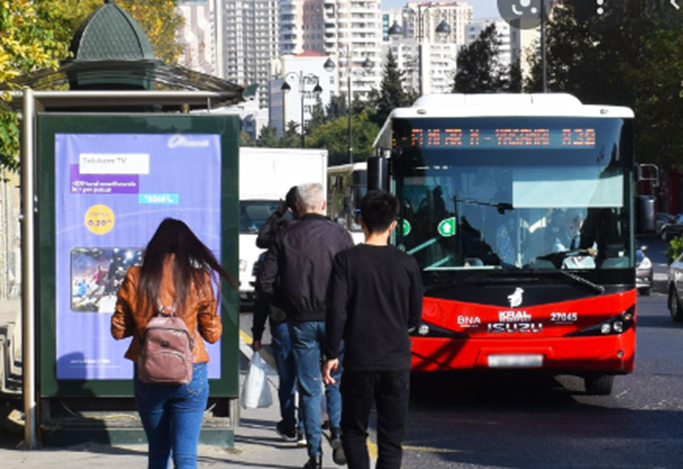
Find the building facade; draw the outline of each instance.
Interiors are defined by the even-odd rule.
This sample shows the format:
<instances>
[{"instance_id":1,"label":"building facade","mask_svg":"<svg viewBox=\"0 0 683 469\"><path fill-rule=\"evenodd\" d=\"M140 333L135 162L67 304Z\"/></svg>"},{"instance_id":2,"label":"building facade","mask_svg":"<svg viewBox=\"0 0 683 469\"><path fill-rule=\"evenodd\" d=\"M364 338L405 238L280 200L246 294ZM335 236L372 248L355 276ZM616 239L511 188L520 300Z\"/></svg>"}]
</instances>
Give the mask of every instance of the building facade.
<instances>
[{"instance_id":1,"label":"building facade","mask_svg":"<svg viewBox=\"0 0 683 469\"><path fill-rule=\"evenodd\" d=\"M178 33L178 40L184 51L177 62L184 67L221 78L225 78L225 72L223 54L225 47L224 37L225 21L225 0L179 0L177 4L177 11L185 19L185 23Z\"/></svg>"},{"instance_id":2,"label":"building facade","mask_svg":"<svg viewBox=\"0 0 683 469\"><path fill-rule=\"evenodd\" d=\"M225 40L226 46L224 51L225 69L225 79L246 86L253 84L259 84L258 102L260 107L268 107L268 96L267 92L271 59L280 55L280 21L279 2L275 0L224 0L226 8L225 33Z\"/></svg>"},{"instance_id":3,"label":"building facade","mask_svg":"<svg viewBox=\"0 0 683 469\"><path fill-rule=\"evenodd\" d=\"M330 103L331 97L338 90L337 75L334 70L330 72L325 70L325 62L329 59L326 55L319 52L308 51L297 55L286 55L271 61L271 75L268 86L269 110L269 126L275 128L278 136L282 136L288 124L292 122L296 124L300 130L310 119L314 108L319 102L324 108ZM313 92L317 83L322 89L321 93L317 95ZM282 87L285 82L289 85L289 92L283 92Z\"/></svg>"}]
</instances>

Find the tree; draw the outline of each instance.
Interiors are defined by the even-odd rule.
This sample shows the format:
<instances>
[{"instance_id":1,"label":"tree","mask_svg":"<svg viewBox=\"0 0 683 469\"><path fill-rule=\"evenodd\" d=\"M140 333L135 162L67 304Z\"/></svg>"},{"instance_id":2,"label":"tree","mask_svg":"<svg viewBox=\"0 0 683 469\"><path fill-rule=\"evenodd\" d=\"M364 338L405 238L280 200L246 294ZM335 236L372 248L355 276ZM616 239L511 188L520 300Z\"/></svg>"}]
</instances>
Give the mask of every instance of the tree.
<instances>
[{"instance_id":1,"label":"tree","mask_svg":"<svg viewBox=\"0 0 683 469\"><path fill-rule=\"evenodd\" d=\"M324 123L326 118L325 115L325 111L323 106L321 97L317 95L316 99L316 103L313 107L311 113L311 118L307 121L306 130L307 135L314 131L318 127Z\"/></svg>"},{"instance_id":2,"label":"tree","mask_svg":"<svg viewBox=\"0 0 683 469\"><path fill-rule=\"evenodd\" d=\"M329 165L335 165L348 163L348 115L327 121L313 132L307 140L307 146L314 148L326 148L329 153ZM367 109L352 116L352 144L354 151L354 161L365 161L372 153L372 144L379 130L378 126L371 121Z\"/></svg>"},{"instance_id":3,"label":"tree","mask_svg":"<svg viewBox=\"0 0 683 469\"><path fill-rule=\"evenodd\" d=\"M256 143L251 137L248 133L243 130L240 131L239 140L239 146L242 147L252 147L256 146Z\"/></svg>"},{"instance_id":4,"label":"tree","mask_svg":"<svg viewBox=\"0 0 683 469\"><path fill-rule=\"evenodd\" d=\"M278 146L284 148L301 148L302 146L301 128L300 124L294 121L289 121L285 130L283 137L281 138Z\"/></svg>"},{"instance_id":5,"label":"tree","mask_svg":"<svg viewBox=\"0 0 683 469\"><path fill-rule=\"evenodd\" d=\"M347 98L342 95L331 95L330 101L326 107L325 111L327 120L345 116L348 114L348 107Z\"/></svg>"},{"instance_id":6,"label":"tree","mask_svg":"<svg viewBox=\"0 0 683 469\"><path fill-rule=\"evenodd\" d=\"M453 92L462 93L474 93L495 92L503 90L505 86L505 69L501 66L499 57L500 45L495 24L492 23L482 31L477 39L469 45L464 47L457 56L457 69L453 86Z\"/></svg>"},{"instance_id":7,"label":"tree","mask_svg":"<svg viewBox=\"0 0 683 469\"><path fill-rule=\"evenodd\" d=\"M582 9L586 6L574 0L555 10L548 24L547 49L548 90L571 93L586 104L628 105L635 111L637 124L635 128L635 148L637 161L657 164L664 167L678 162L683 146L683 112L679 96L683 74L683 58L680 53L683 43L683 17L679 14L672 14L670 5L644 0L636 0L612 4L615 9L609 18L586 21ZM533 73L527 89L534 91L541 90L541 66L539 57L534 57L531 62Z\"/></svg>"},{"instance_id":8,"label":"tree","mask_svg":"<svg viewBox=\"0 0 683 469\"><path fill-rule=\"evenodd\" d=\"M13 0L0 3L0 85L12 87L10 81L21 75L45 68L57 68L60 60L69 58L69 44L78 27L96 8L102 5L102 0ZM182 51L176 39L177 29L182 25L183 19L176 11L174 0L119 0L119 5L131 13L148 37L157 57L169 62L175 62ZM0 166L14 171L18 169L19 133L16 114L5 110L0 110Z\"/></svg>"},{"instance_id":9,"label":"tree","mask_svg":"<svg viewBox=\"0 0 683 469\"><path fill-rule=\"evenodd\" d=\"M67 56L68 45L56 39L60 34L53 21L58 8L50 0L14 0L0 3L0 85L11 86L7 83L23 74L42 68L53 68L58 66L58 59ZM0 110L0 166L14 171L18 169L19 130L16 114L5 110Z\"/></svg>"},{"instance_id":10,"label":"tree","mask_svg":"<svg viewBox=\"0 0 683 469\"><path fill-rule=\"evenodd\" d=\"M523 80L521 67L519 61L515 61L510 65L509 74L509 78L507 81L505 88L506 91L514 93L521 93L523 86Z\"/></svg>"},{"instance_id":11,"label":"tree","mask_svg":"<svg viewBox=\"0 0 683 469\"><path fill-rule=\"evenodd\" d=\"M402 83L405 72L399 69L397 62L391 50L389 50L384 68L382 81L380 87L380 91L371 102L376 110L376 113L371 117L372 121L379 126L383 125L388 116L395 108L407 106L409 105L408 97L403 89Z\"/></svg>"},{"instance_id":12,"label":"tree","mask_svg":"<svg viewBox=\"0 0 683 469\"><path fill-rule=\"evenodd\" d=\"M279 147L279 140L277 136L277 129L274 127L267 126L262 128L257 139L256 144L257 147Z\"/></svg>"}]
</instances>

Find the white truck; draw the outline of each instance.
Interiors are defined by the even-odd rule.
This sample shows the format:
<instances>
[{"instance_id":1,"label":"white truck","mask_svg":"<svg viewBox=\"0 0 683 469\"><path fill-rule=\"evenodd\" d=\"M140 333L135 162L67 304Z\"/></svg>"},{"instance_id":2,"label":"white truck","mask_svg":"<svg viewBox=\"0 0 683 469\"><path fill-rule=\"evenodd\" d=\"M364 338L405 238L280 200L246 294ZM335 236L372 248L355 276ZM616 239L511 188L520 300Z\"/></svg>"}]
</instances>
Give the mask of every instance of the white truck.
<instances>
[{"instance_id":1,"label":"white truck","mask_svg":"<svg viewBox=\"0 0 683 469\"><path fill-rule=\"evenodd\" d=\"M284 199L286 194L292 186L304 183L321 183L326 190L328 151L321 149L288 149L241 147L240 152L239 168L240 202L239 269L240 297L241 303L248 307L253 301L254 295L256 263L262 251L255 245L258 232L269 217L277 208L280 199Z\"/></svg>"}]
</instances>

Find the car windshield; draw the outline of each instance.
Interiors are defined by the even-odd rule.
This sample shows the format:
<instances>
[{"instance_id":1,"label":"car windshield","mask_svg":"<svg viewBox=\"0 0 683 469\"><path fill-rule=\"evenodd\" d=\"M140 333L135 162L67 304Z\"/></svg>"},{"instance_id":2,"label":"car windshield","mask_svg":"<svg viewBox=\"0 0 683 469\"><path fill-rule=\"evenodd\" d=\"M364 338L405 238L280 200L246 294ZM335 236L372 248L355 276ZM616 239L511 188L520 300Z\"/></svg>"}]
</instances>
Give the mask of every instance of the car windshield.
<instances>
[{"instance_id":1,"label":"car windshield","mask_svg":"<svg viewBox=\"0 0 683 469\"><path fill-rule=\"evenodd\" d=\"M257 234L260 229L269 217L278 209L279 201L273 200L249 200L247 201L240 201L240 234Z\"/></svg>"},{"instance_id":2,"label":"car windshield","mask_svg":"<svg viewBox=\"0 0 683 469\"><path fill-rule=\"evenodd\" d=\"M636 264L640 264L644 259L644 257L645 257L643 253L639 248L636 252L635 257L636 255Z\"/></svg>"},{"instance_id":3,"label":"car windshield","mask_svg":"<svg viewBox=\"0 0 683 469\"><path fill-rule=\"evenodd\" d=\"M449 130L453 139L469 139L469 145L430 144L440 125L439 121L407 123L405 130L412 136L411 144L406 145L397 164L397 192L401 201L402 230L397 237L397 244L416 257L423 270L502 269L626 269L634 265L629 253L629 229L627 163L619 151L621 121L580 119L543 119L541 123L528 118L516 120L513 125L530 129L549 128L550 147L539 148L502 147L496 140L500 129L510 130L512 123L503 119L492 119L478 124L476 149L472 143L474 136L472 118L460 126L469 129L470 135L457 135L455 122ZM587 133L590 128L593 141L584 145L563 146L560 139L554 148L554 128ZM414 127L418 125L429 128L422 143ZM478 143L490 138L492 143Z\"/></svg>"}]
</instances>

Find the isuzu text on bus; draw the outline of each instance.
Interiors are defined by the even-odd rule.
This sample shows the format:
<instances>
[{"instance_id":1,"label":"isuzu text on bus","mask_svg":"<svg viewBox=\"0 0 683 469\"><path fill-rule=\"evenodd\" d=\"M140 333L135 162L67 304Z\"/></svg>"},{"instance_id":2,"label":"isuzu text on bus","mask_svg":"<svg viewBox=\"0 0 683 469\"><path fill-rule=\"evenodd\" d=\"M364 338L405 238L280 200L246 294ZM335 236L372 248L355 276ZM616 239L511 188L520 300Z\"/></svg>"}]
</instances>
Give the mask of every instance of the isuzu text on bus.
<instances>
[{"instance_id":1,"label":"isuzu text on bus","mask_svg":"<svg viewBox=\"0 0 683 469\"><path fill-rule=\"evenodd\" d=\"M393 110L375 143L377 157L368 159L368 187L387 187L398 197L402 207L394 243L417 259L422 270L425 289L423 322L413 333L413 371L424 372L469 369L535 369L557 374L571 374L583 377L588 394L610 394L614 376L634 370L636 307L634 260L632 110L621 107L585 105L567 94L521 95L450 95L422 96L413 107Z\"/></svg>"}]
</instances>

